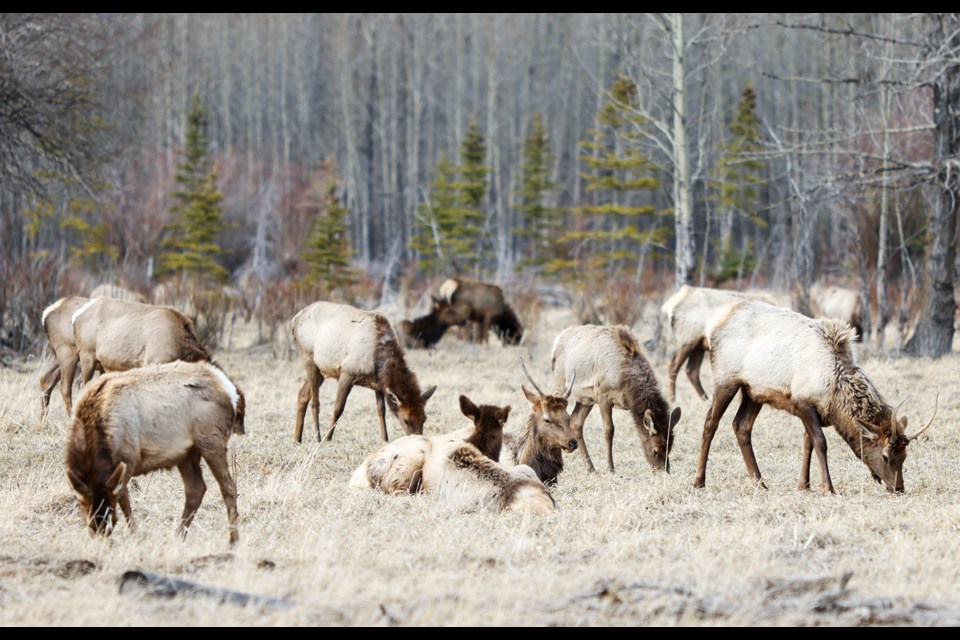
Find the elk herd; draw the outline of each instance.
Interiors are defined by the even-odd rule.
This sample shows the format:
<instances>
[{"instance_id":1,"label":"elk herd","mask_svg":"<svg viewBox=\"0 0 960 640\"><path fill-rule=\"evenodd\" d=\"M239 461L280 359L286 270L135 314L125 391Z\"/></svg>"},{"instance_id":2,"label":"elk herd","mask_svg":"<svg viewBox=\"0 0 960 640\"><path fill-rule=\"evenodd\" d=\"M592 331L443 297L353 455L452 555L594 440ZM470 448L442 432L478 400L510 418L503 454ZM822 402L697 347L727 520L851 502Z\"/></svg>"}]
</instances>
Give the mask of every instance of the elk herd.
<instances>
[{"instance_id":1,"label":"elk herd","mask_svg":"<svg viewBox=\"0 0 960 640\"><path fill-rule=\"evenodd\" d=\"M331 441L354 386L373 390L383 446L367 455L349 478L349 485L391 494L429 493L450 511L516 511L543 515L557 508L553 490L564 467L564 455L578 450L587 471L595 471L584 437L584 422L596 404L604 428L607 468L613 473L614 408L629 413L649 467L667 472L682 408L675 404L677 374L682 366L699 397L708 402L693 485L704 488L709 448L724 413L739 394L740 403L732 424L751 482L764 486L751 441L752 428L764 404L794 415L803 426L803 455L798 488L808 490L811 456L816 450L823 493L833 493L824 428L832 425L877 482L894 492L904 492L903 466L907 445L932 425L937 408L924 426L908 436L906 418L886 400L856 360L851 344L860 337L859 304L851 299L815 297L823 318L806 317L771 295L684 286L662 303L661 319L671 351L665 394L635 332L628 326L581 325L564 328L553 339L549 365L552 377L544 392L518 356L519 367L529 383L519 388L529 405L524 427L516 434L505 428L513 407L475 403L477 399L459 395L459 410L472 426L436 434L424 434L428 403L437 386L423 387L405 359L405 348L433 348L451 326L467 327L468 339L484 345L492 332L507 346L523 344L524 328L498 286L458 277L438 286L429 314L393 325L384 314L334 302L316 301L295 314L289 326L306 375L297 395L293 441L301 443L308 406L318 442ZM42 417L57 383L71 421L66 449L66 475L91 530L109 536L121 510L132 528L129 480L152 471L176 467L184 483L185 503L177 532L185 536L206 492L200 462L205 461L218 484L226 510L230 544L238 542L237 484L227 454L233 436L244 434L245 395L214 360L185 315L173 307L113 297L63 297L43 310L42 320L54 361L40 378ZM336 396L329 420L321 432L319 390L327 378L336 380ZM700 368L708 352L713 380L712 400L701 385ZM405 434L391 441L388 436L387 406ZM78 369L84 386L75 404L71 395Z\"/></svg>"}]
</instances>

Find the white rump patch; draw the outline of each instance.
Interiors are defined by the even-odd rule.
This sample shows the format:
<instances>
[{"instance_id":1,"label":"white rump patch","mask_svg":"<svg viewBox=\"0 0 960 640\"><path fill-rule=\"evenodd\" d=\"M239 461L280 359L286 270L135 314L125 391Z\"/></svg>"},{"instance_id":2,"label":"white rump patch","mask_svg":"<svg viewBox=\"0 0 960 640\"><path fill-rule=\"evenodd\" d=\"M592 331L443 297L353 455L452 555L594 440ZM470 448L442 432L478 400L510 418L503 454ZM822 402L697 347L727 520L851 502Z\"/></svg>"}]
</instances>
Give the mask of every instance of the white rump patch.
<instances>
[{"instance_id":1,"label":"white rump patch","mask_svg":"<svg viewBox=\"0 0 960 640\"><path fill-rule=\"evenodd\" d=\"M45 326L45 321L49 314L61 306L66 298L61 298L54 303L50 305L43 311L42 316L41 324Z\"/></svg>"},{"instance_id":2,"label":"white rump patch","mask_svg":"<svg viewBox=\"0 0 960 640\"><path fill-rule=\"evenodd\" d=\"M236 410L239 399L239 395L236 387L221 369L209 363L205 363L206 368L217 377L226 393L230 396L234 412Z\"/></svg>"},{"instance_id":3,"label":"white rump patch","mask_svg":"<svg viewBox=\"0 0 960 640\"><path fill-rule=\"evenodd\" d=\"M92 299L86 303L75 312L72 317L71 323L74 324L79 316L85 312L92 304L100 299L99 297Z\"/></svg>"}]
</instances>

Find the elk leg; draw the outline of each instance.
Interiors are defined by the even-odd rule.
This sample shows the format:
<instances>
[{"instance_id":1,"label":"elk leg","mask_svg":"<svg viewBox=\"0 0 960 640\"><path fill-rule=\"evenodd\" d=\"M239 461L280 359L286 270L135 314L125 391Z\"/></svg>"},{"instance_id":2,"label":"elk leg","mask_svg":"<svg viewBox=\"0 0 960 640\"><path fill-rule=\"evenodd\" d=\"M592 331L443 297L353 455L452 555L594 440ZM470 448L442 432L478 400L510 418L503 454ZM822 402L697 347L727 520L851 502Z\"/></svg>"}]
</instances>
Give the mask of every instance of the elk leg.
<instances>
[{"instance_id":1,"label":"elk leg","mask_svg":"<svg viewBox=\"0 0 960 640\"><path fill-rule=\"evenodd\" d=\"M305 380L298 392L297 403L297 412L294 436L294 441L298 443L302 442L302 437L303 425L307 409L310 402L310 390L309 381Z\"/></svg>"},{"instance_id":2,"label":"elk leg","mask_svg":"<svg viewBox=\"0 0 960 640\"><path fill-rule=\"evenodd\" d=\"M46 415L50 400L53 388L61 378L59 363L55 361L47 371L42 375L40 380L41 394L41 412L40 417L41 421L45 420Z\"/></svg>"},{"instance_id":3,"label":"elk leg","mask_svg":"<svg viewBox=\"0 0 960 640\"><path fill-rule=\"evenodd\" d=\"M75 353L61 366L60 391L68 416L72 414L72 393L78 365L79 365L79 356Z\"/></svg>"},{"instance_id":4,"label":"elk leg","mask_svg":"<svg viewBox=\"0 0 960 640\"><path fill-rule=\"evenodd\" d=\"M761 475L752 446L752 431L753 425L763 405L751 399L746 393L741 392L742 401L733 422L733 426L749 475L757 486L766 489L761 479Z\"/></svg>"},{"instance_id":5,"label":"elk leg","mask_svg":"<svg viewBox=\"0 0 960 640\"><path fill-rule=\"evenodd\" d=\"M813 447L813 442L805 429L803 436L803 452L800 476L797 487L800 490L808 490L810 487L810 469Z\"/></svg>"},{"instance_id":6,"label":"elk leg","mask_svg":"<svg viewBox=\"0 0 960 640\"><path fill-rule=\"evenodd\" d=\"M578 447L588 473L593 473L595 469L588 452L583 434L584 424L586 419L593 407L593 404L585 404L577 402L571 416L571 421Z\"/></svg>"},{"instance_id":7,"label":"elk leg","mask_svg":"<svg viewBox=\"0 0 960 640\"><path fill-rule=\"evenodd\" d=\"M702 438L697 472L694 482L694 487L699 488L705 487L706 467L710 446L722 416L739 389L739 385L728 385L728 386L715 388L715 393L711 407L706 416Z\"/></svg>"},{"instance_id":8,"label":"elk leg","mask_svg":"<svg viewBox=\"0 0 960 640\"><path fill-rule=\"evenodd\" d=\"M485 315L482 320L480 324L480 331L478 337L478 342L481 344L487 344L489 340L489 335L491 323L491 319L490 316Z\"/></svg>"},{"instance_id":9,"label":"elk leg","mask_svg":"<svg viewBox=\"0 0 960 640\"><path fill-rule=\"evenodd\" d=\"M177 465L184 484L185 496L185 504L180 524L177 531L179 537L185 537L195 515L201 503L206 490L206 486L203 479L200 464L200 453L194 448L183 461Z\"/></svg>"},{"instance_id":10,"label":"elk leg","mask_svg":"<svg viewBox=\"0 0 960 640\"><path fill-rule=\"evenodd\" d=\"M706 350L702 342L697 343L690 353L686 368L686 374L691 383L701 398L706 401L709 397L704 390L700 380L700 372L704 355Z\"/></svg>"},{"instance_id":11,"label":"elk leg","mask_svg":"<svg viewBox=\"0 0 960 640\"><path fill-rule=\"evenodd\" d=\"M613 451L614 424L612 418L612 410L613 406L609 403L602 402L599 404L601 416L603 422L606 441L608 468L610 472L614 472Z\"/></svg>"},{"instance_id":12,"label":"elk leg","mask_svg":"<svg viewBox=\"0 0 960 640\"><path fill-rule=\"evenodd\" d=\"M814 406L810 404L803 404L797 407L799 416L803 422L807 435L812 441L817 454L821 472L821 489L823 493L835 493L830 476L827 464L827 446L826 439L823 433L820 418Z\"/></svg>"},{"instance_id":13,"label":"elk leg","mask_svg":"<svg viewBox=\"0 0 960 640\"><path fill-rule=\"evenodd\" d=\"M236 482L231 473L227 462L226 451L225 447L211 451L205 451L201 450L201 454L212 472L220 487L222 497L226 507L229 531L229 540L231 545L237 544L239 538L237 523L238 519Z\"/></svg>"},{"instance_id":14,"label":"elk leg","mask_svg":"<svg viewBox=\"0 0 960 640\"><path fill-rule=\"evenodd\" d=\"M335 405L330 427L320 442L332 440L333 434L337 424L344 410L347 399L354 385L351 379L343 374L339 381Z\"/></svg>"},{"instance_id":15,"label":"elk leg","mask_svg":"<svg viewBox=\"0 0 960 640\"><path fill-rule=\"evenodd\" d=\"M377 414L380 426L381 434L382 438L385 442L389 440L387 431L385 413L385 393L381 390L375 390L377 409Z\"/></svg>"},{"instance_id":16,"label":"elk leg","mask_svg":"<svg viewBox=\"0 0 960 640\"><path fill-rule=\"evenodd\" d=\"M674 404L676 395L676 381L681 366L690 358L692 354L701 343L696 341L695 343L683 345L678 350L671 361L668 368L668 391L670 402ZM694 384L703 399L707 399L699 383L699 379L695 383L693 378L690 378ZM697 376L699 373L699 362L697 368ZM688 377L690 376L688 366Z\"/></svg>"}]
</instances>

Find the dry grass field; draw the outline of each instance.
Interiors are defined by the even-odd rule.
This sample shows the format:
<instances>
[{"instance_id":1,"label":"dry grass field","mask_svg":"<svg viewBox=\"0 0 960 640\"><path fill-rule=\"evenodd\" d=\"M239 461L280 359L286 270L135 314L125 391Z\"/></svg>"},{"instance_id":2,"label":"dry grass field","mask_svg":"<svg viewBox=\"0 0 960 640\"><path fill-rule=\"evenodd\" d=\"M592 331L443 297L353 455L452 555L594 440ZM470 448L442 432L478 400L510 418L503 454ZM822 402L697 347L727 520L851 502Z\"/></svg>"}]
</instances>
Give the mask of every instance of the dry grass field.
<instances>
[{"instance_id":1,"label":"dry grass field","mask_svg":"<svg viewBox=\"0 0 960 640\"><path fill-rule=\"evenodd\" d=\"M246 435L236 440L241 543L230 549L224 505L213 477L205 470L208 492L186 540L174 536L183 503L183 486L176 470L139 477L130 493L137 531L121 521L110 539L90 537L65 476L64 453L68 422L58 393L45 426L40 424L37 358L0 369L0 588L0 624L7 626L288 626L914 625L960 625L960 402L960 355L935 361L861 356L861 362L890 403L907 400L902 411L915 429L929 418L937 391L941 402L934 427L908 449L904 495L888 495L832 429L828 430L829 459L837 496L821 496L816 460L812 471L813 491L797 492L803 426L787 414L764 408L754 430L754 445L768 491L752 487L730 425L736 407L732 404L713 443L705 490L691 488L706 407L681 374L677 397L683 411L669 475L649 469L627 413L614 412L616 473L606 471L601 420L596 410L587 421L586 439L599 472L587 475L578 453L570 454L553 495L559 508L549 516L447 513L430 495L390 496L347 488L348 477L364 456L380 445L373 392L356 388L332 443L292 442L296 392L303 377L299 361L273 358L267 346L217 353L217 359L247 395ZM518 355L545 389L551 340L573 318L566 312L548 309L522 347L475 346L446 337L433 351L408 351L408 361L423 385L439 386L427 407L426 432L437 433L469 425L456 401L461 392L477 402L512 406L508 430L519 432L528 413ZM205 595L161 597L141 589L120 589L121 576L128 570L146 571L271 599L242 606ZM336 385L321 387L321 425L328 422ZM402 435L397 420L387 415L391 438ZM667 363L653 361L662 385ZM709 365L704 365L704 386L711 392Z\"/></svg>"}]
</instances>

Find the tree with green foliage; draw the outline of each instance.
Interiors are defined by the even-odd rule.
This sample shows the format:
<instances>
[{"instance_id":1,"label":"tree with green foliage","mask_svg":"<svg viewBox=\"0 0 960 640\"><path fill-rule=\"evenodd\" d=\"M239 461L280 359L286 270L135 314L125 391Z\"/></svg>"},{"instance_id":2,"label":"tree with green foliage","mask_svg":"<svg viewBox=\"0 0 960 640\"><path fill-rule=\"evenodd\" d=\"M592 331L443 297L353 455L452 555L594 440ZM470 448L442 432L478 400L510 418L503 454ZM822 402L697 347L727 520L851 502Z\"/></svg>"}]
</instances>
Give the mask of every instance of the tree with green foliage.
<instances>
[{"instance_id":1,"label":"tree with green foliage","mask_svg":"<svg viewBox=\"0 0 960 640\"><path fill-rule=\"evenodd\" d=\"M198 94L194 94L188 114L184 158L178 169L175 179L180 188L172 194L176 204L170 209L176 219L166 227L166 236L161 244L163 251L160 257L160 271L168 274L214 282L224 281L229 274L218 260L223 251L216 240L224 227L221 204L224 196L217 189L217 173L209 154L207 126L207 114Z\"/></svg>"},{"instance_id":2,"label":"tree with green foliage","mask_svg":"<svg viewBox=\"0 0 960 640\"><path fill-rule=\"evenodd\" d=\"M583 279L603 271L609 274L631 261L636 261L639 276L645 245L663 243L671 231L665 227L644 228L643 220L665 212L658 212L652 204L641 204L641 194L658 188L660 183L654 174L655 167L640 149L641 129L647 120L635 114L638 103L637 86L629 78L619 75L610 88L608 99L596 116L597 127L587 131L589 139L581 142L582 153L580 159L587 170L581 173L586 185L586 191L594 194L594 203L581 205L575 212L580 220L579 229L567 232L559 240L569 246L569 258L553 260L547 266L547 273L573 272Z\"/></svg>"},{"instance_id":3,"label":"tree with green foliage","mask_svg":"<svg viewBox=\"0 0 960 640\"><path fill-rule=\"evenodd\" d=\"M329 184L322 201L308 204L318 210L311 224L304 251L301 256L309 270L305 279L307 284L320 286L326 294L342 290L356 283L356 272L349 266L353 252L350 246L347 221L349 210L342 205L337 194L337 183Z\"/></svg>"},{"instance_id":4,"label":"tree with green foliage","mask_svg":"<svg viewBox=\"0 0 960 640\"><path fill-rule=\"evenodd\" d=\"M733 230L737 221L747 221L760 228L766 228L767 222L756 213L760 206L760 192L765 183L766 163L757 156L761 151L761 125L756 109L757 96L752 86L748 85L743 91L733 119L729 127L730 138L722 144L715 179L710 181L720 220L720 235L717 250L718 267L713 277L719 283L734 278L740 279L745 270L752 269L756 260L751 240L746 232L741 234L742 246L738 248L733 247Z\"/></svg>"},{"instance_id":5,"label":"tree with green foliage","mask_svg":"<svg viewBox=\"0 0 960 640\"><path fill-rule=\"evenodd\" d=\"M475 118L471 119L461 147L461 165L453 166L444 152L440 154L429 196L419 208L419 229L411 241L411 247L420 253L420 266L424 271L452 276L464 273L479 275L487 255L483 234L484 213L483 204L487 189L487 179L490 169L485 165L486 145Z\"/></svg>"},{"instance_id":6,"label":"tree with green foliage","mask_svg":"<svg viewBox=\"0 0 960 640\"><path fill-rule=\"evenodd\" d=\"M516 234L529 239L529 250L528 257L519 263L519 267L541 267L555 257L551 250L559 225L559 209L547 207L546 200L556 185L550 178L551 166L553 157L547 133L542 121L541 113L537 112L533 116L529 133L524 142L522 153L521 184L517 192L518 202L517 210L523 215L523 226L515 230Z\"/></svg>"}]
</instances>

